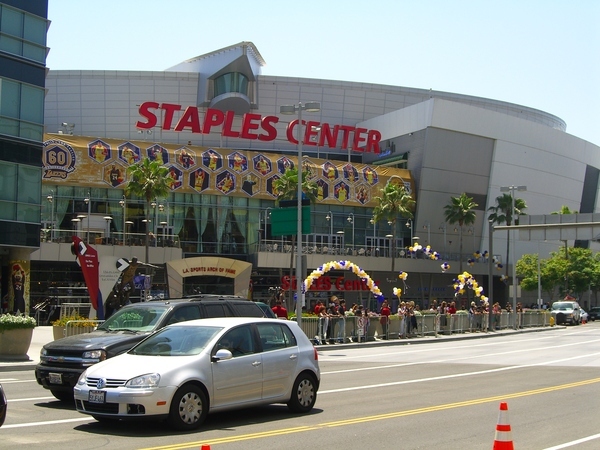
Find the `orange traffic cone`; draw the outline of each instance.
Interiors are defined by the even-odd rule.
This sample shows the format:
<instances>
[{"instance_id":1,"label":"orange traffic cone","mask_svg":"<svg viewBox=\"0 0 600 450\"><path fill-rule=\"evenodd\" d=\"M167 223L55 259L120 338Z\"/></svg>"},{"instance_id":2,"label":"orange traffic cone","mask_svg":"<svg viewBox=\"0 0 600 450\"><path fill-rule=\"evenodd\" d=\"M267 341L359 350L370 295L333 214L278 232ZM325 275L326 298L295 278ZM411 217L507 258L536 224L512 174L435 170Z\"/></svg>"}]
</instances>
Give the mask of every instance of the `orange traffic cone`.
<instances>
[{"instance_id":1,"label":"orange traffic cone","mask_svg":"<svg viewBox=\"0 0 600 450\"><path fill-rule=\"evenodd\" d=\"M498 423L496 427L495 439L494 441L493 450L514 450L513 442L511 435L511 427L508 421L508 408L506 402L500 402L500 409Z\"/></svg>"},{"instance_id":2,"label":"orange traffic cone","mask_svg":"<svg viewBox=\"0 0 600 450\"><path fill-rule=\"evenodd\" d=\"M210 450L210 445L203 444L201 447L201 450Z\"/></svg>"}]
</instances>

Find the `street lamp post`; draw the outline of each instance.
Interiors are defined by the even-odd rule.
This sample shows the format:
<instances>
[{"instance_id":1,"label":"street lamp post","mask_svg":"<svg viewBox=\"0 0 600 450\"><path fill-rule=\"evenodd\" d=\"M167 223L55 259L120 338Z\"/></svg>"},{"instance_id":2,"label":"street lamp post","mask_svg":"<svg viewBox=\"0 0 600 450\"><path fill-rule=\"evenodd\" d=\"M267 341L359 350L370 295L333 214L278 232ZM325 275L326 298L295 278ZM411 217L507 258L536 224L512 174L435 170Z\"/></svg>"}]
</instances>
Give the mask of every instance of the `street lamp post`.
<instances>
[{"instance_id":1,"label":"street lamp post","mask_svg":"<svg viewBox=\"0 0 600 450\"><path fill-rule=\"evenodd\" d=\"M268 219L270 215L270 212L268 212L272 209L271 207L267 207L264 211L264 231L263 229L265 244L266 242L268 233L267 232L267 227Z\"/></svg>"},{"instance_id":2,"label":"street lamp post","mask_svg":"<svg viewBox=\"0 0 600 450\"><path fill-rule=\"evenodd\" d=\"M516 313L517 284L516 279L515 237L515 230L511 230L511 244L512 274L513 298L512 305L512 309L513 313ZM528 187L524 186L518 186L512 185L510 186L504 186L500 187L501 192L511 192L511 225L514 226L515 218L515 191L526 191ZM514 327L516 328L517 322L515 319Z\"/></svg>"},{"instance_id":3,"label":"street lamp post","mask_svg":"<svg viewBox=\"0 0 600 450\"><path fill-rule=\"evenodd\" d=\"M87 243L89 246L90 242L90 226L91 206L91 194L89 190L87 196L84 200L87 206Z\"/></svg>"},{"instance_id":4,"label":"street lamp post","mask_svg":"<svg viewBox=\"0 0 600 450\"><path fill-rule=\"evenodd\" d=\"M424 226L422 228L427 230L427 244L430 245L431 245L430 240L430 222L426 222Z\"/></svg>"},{"instance_id":5,"label":"street lamp post","mask_svg":"<svg viewBox=\"0 0 600 450\"><path fill-rule=\"evenodd\" d=\"M406 227L410 229L410 235L411 237L410 242L412 246L413 236L413 223L412 219L407 219L406 226Z\"/></svg>"},{"instance_id":6,"label":"street lamp post","mask_svg":"<svg viewBox=\"0 0 600 450\"><path fill-rule=\"evenodd\" d=\"M54 227L55 229L54 220L54 201L53 203L54 198L54 194L53 190L50 190L50 192L47 197L48 202L50 203L51 209L51 222L50 241L53 242L54 240Z\"/></svg>"},{"instance_id":7,"label":"street lamp post","mask_svg":"<svg viewBox=\"0 0 600 450\"><path fill-rule=\"evenodd\" d=\"M158 204L156 197L155 200L151 202L151 205L153 209L154 213L154 221L153 232L155 237L154 240L154 246L157 246L158 223L158 214L159 208L157 208Z\"/></svg>"},{"instance_id":8,"label":"street lamp post","mask_svg":"<svg viewBox=\"0 0 600 450\"><path fill-rule=\"evenodd\" d=\"M162 233L163 235L162 239L163 247L164 247L165 236L166 232L166 228L168 224L166 220L162 220L164 221L160 221L160 225L162 229ZM158 215L156 220L157 232L157 238L158 236L158 227L159 221L158 223L158 218L163 213L165 209L165 205L163 203L159 203L158 206L159 216ZM168 207L168 202L167 205Z\"/></svg>"},{"instance_id":9,"label":"street lamp post","mask_svg":"<svg viewBox=\"0 0 600 450\"><path fill-rule=\"evenodd\" d=\"M163 212L164 210L165 212L165 206L166 203L166 212L163 228L166 227L166 231L165 232L167 238L168 236L170 240L172 237L170 234L169 222L170 210L170 206L168 200L166 200L165 199L165 204L160 203L159 206L159 211ZM163 222L160 223L163 224Z\"/></svg>"},{"instance_id":10,"label":"street lamp post","mask_svg":"<svg viewBox=\"0 0 600 450\"><path fill-rule=\"evenodd\" d=\"M488 306L489 310L488 319L488 326L491 331L493 324L491 314L491 305L493 305L493 269L494 265L493 250L493 244L494 222L491 220L488 221L489 227L489 244L488 267Z\"/></svg>"},{"instance_id":11,"label":"street lamp post","mask_svg":"<svg viewBox=\"0 0 600 450\"><path fill-rule=\"evenodd\" d=\"M373 226L373 238L372 245L373 249L375 248L376 234L376 223L374 219L372 218L371 217L370 222Z\"/></svg>"},{"instance_id":12,"label":"street lamp post","mask_svg":"<svg viewBox=\"0 0 600 450\"><path fill-rule=\"evenodd\" d=\"M164 249L165 245L166 235L167 223L166 221L161 221L160 224L162 228L162 246Z\"/></svg>"},{"instance_id":13,"label":"street lamp post","mask_svg":"<svg viewBox=\"0 0 600 450\"><path fill-rule=\"evenodd\" d=\"M393 234L387 234L386 236L388 243L389 255L391 258L393 250L393 248L392 250L393 240Z\"/></svg>"},{"instance_id":14,"label":"street lamp post","mask_svg":"<svg viewBox=\"0 0 600 450\"><path fill-rule=\"evenodd\" d=\"M326 218L330 225L329 240L330 247L332 245L333 237L333 213L330 211L328 211Z\"/></svg>"},{"instance_id":15,"label":"street lamp post","mask_svg":"<svg viewBox=\"0 0 600 450\"><path fill-rule=\"evenodd\" d=\"M81 222L81 218L78 217L76 218L71 219L75 233L78 237L79 234L78 232L79 230L79 223Z\"/></svg>"},{"instance_id":16,"label":"street lamp post","mask_svg":"<svg viewBox=\"0 0 600 450\"><path fill-rule=\"evenodd\" d=\"M352 246L354 250L355 238L355 222L354 213L349 213L347 220L352 226Z\"/></svg>"},{"instance_id":17,"label":"street lamp post","mask_svg":"<svg viewBox=\"0 0 600 450\"><path fill-rule=\"evenodd\" d=\"M126 217L126 198L124 194L119 202L120 205L123 209L123 245L126 245L126 228L127 224Z\"/></svg>"},{"instance_id":18,"label":"street lamp post","mask_svg":"<svg viewBox=\"0 0 600 450\"><path fill-rule=\"evenodd\" d=\"M127 220L129 221L124 222L126 227L124 231L124 245L126 244L127 238L128 228L135 222Z\"/></svg>"},{"instance_id":19,"label":"street lamp post","mask_svg":"<svg viewBox=\"0 0 600 450\"><path fill-rule=\"evenodd\" d=\"M103 218L105 219L107 223L106 242L107 243L109 242L110 236L110 222L112 221L112 217L110 216L104 216Z\"/></svg>"},{"instance_id":20,"label":"street lamp post","mask_svg":"<svg viewBox=\"0 0 600 450\"><path fill-rule=\"evenodd\" d=\"M302 285L301 280L303 277L301 273L302 267L302 253L301 249L302 243L302 146L303 142L302 125L302 111L312 112L316 112L320 111L320 103L316 102L307 102L303 105L300 101L297 105L284 105L280 107L280 113L287 115L293 114L297 112L298 116L297 129L297 143L298 149L297 162L298 166L297 171L298 176L297 187L297 247L296 280L297 284L296 301L296 315L298 324L301 324L302 312Z\"/></svg>"}]
</instances>

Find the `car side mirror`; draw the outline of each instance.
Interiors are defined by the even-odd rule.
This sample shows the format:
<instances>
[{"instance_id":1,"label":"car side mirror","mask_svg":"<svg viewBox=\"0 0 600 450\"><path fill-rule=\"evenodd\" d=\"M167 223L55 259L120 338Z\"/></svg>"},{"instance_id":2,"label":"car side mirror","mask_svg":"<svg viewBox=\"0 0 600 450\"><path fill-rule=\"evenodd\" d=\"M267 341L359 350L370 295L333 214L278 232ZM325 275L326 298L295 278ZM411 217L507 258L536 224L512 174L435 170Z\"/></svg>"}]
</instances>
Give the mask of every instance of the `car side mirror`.
<instances>
[{"instance_id":1,"label":"car side mirror","mask_svg":"<svg viewBox=\"0 0 600 450\"><path fill-rule=\"evenodd\" d=\"M223 360L228 360L233 358L232 352L226 349L220 349L212 356L211 361L213 362L217 362Z\"/></svg>"}]
</instances>

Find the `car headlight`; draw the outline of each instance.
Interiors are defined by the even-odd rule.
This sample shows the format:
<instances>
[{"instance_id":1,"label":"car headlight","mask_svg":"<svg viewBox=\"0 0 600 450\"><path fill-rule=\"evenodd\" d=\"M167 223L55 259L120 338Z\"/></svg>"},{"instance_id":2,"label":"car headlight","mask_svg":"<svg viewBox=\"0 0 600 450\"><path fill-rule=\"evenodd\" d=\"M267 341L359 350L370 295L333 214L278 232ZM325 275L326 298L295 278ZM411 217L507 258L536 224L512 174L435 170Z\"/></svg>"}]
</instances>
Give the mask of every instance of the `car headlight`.
<instances>
[{"instance_id":1,"label":"car headlight","mask_svg":"<svg viewBox=\"0 0 600 450\"><path fill-rule=\"evenodd\" d=\"M77 382L78 387L79 386L82 386L86 384L87 370L80 375L80 376Z\"/></svg>"},{"instance_id":2,"label":"car headlight","mask_svg":"<svg viewBox=\"0 0 600 450\"><path fill-rule=\"evenodd\" d=\"M91 351L87 351L83 353L83 358L86 359L93 359L98 361L102 361L106 359L106 352L103 350L93 350Z\"/></svg>"},{"instance_id":3,"label":"car headlight","mask_svg":"<svg viewBox=\"0 0 600 450\"><path fill-rule=\"evenodd\" d=\"M152 374L147 374L136 377L129 380L124 384L128 387L141 388L146 388L157 387L159 383L160 379L160 374L156 373L150 373Z\"/></svg>"},{"instance_id":4,"label":"car headlight","mask_svg":"<svg viewBox=\"0 0 600 450\"><path fill-rule=\"evenodd\" d=\"M43 357L43 356L47 356L47 352L46 348L43 347L40 352L40 356Z\"/></svg>"}]
</instances>

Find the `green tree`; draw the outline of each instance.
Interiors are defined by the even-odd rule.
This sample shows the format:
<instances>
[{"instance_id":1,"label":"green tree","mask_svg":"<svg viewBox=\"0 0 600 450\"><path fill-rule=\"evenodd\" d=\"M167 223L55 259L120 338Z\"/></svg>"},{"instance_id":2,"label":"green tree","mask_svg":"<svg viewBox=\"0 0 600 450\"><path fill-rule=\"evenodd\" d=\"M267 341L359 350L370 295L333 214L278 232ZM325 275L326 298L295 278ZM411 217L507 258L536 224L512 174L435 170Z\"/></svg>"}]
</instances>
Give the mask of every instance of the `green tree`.
<instances>
[{"instance_id":1,"label":"green tree","mask_svg":"<svg viewBox=\"0 0 600 450\"><path fill-rule=\"evenodd\" d=\"M463 274L463 260L462 256L463 242L462 229L463 225L473 225L476 220L476 214L474 209L479 205L473 201L473 198L467 196L466 193L462 193L459 197L451 197L451 202L444 207L445 215L445 221L450 224L459 224L459 273Z\"/></svg>"},{"instance_id":2,"label":"green tree","mask_svg":"<svg viewBox=\"0 0 600 450\"><path fill-rule=\"evenodd\" d=\"M513 208L512 204L513 198L511 194L504 194L495 198L496 204L488 208L488 212L491 212L489 218L493 223L501 225L501 224L505 224L509 226L513 224ZM519 198L514 198L514 212L516 216L525 215L524 211L527 207L525 201ZM506 252L505 273L508 278L508 264L510 253L510 230L507 230L507 245Z\"/></svg>"},{"instance_id":3,"label":"green tree","mask_svg":"<svg viewBox=\"0 0 600 450\"><path fill-rule=\"evenodd\" d=\"M145 263L149 263L149 235L150 231L149 224L150 206L153 199L167 197L170 192L170 188L168 182L168 169L157 161L152 161L148 158L144 158L139 162L128 167L127 172L129 176L129 180L125 189L125 194L128 196L134 195L145 200L145 222L146 226L145 253Z\"/></svg>"},{"instance_id":4,"label":"green tree","mask_svg":"<svg viewBox=\"0 0 600 450\"><path fill-rule=\"evenodd\" d=\"M277 194L276 205L282 200L296 200L298 196L298 169L295 167L286 170L281 177L276 180L273 185L274 189ZM318 187L316 183L309 179L306 172L302 170L302 192L313 204L316 200L316 196ZM290 280L292 275L294 263L294 249L296 242L296 235L292 234L292 247L290 259ZM292 306L293 294L293 285L290 281L288 300L287 305L288 312ZM301 245L298 245L298 251L301 251ZM297 283L303 282L301 279L297 279Z\"/></svg>"},{"instance_id":5,"label":"green tree","mask_svg":"<svg viewBox=\"0 0 600 450\"><path fill-rule=\"evenodd\" d=\"M392 262L391 271L395 272L396 242L396 223L399 216L406 219L412 219L415 201L404 185L399 183L389 182L384 188L380 190L381 195L375 198L377 205L373 211L373 221L377 223L383 219L392 224Z\"/></svg>"},{"instance_id":6,"label":"green tree","mask_svg":"<svg viewBox=\"0 0 600 450\"><path fill-rule=\"evenodd\" d=\"M593 257L593 264L590 269L590 283L589 288L594 294L594 304L597 304L598 292L600 289L600 253L596 253Z\"/></svg>"},{"instance_id":7,"label":"green tree","mask_svg":"<svg viewBox=\"0 0 600 450\"><path fill-rule=\"evenodd\" d=\"M561 247L557 252L552 252L549 258L540 260L540 275L542 290L548 294L551 301L555 300L557 292L562 298L569 293L579 297L589 289L597 290L600 285L600 256L592 254L591 250L580 248L571 248L569 251L571 255L569 259L565 258L565 249ZM523 256L517 263L516 267L517 273L521 280L522 289L529 291L537 289L537 254Z\"/></svg>"},{"instance_id":8,"label":"green tree","mask_svg":"<svg viewBox=\"0 0 600 450\"><path fill-rule=\"evenodd\" d=\"M579 214L577 213L579 212L570 210L570 208L566 205L562 205L560 210L558 211L551 212L551 215L560 215ZM568 242L568 240L564 240L565 256L566 259L569 259ZM567 289L568 281L568 276L566 276L565 279L565 289Z\"/></svg>"},{"instance_id":9,"label":"green tree","mask_svg":"<svg viewBox=\"0 0 600 450\"><path fill-rule=\"evenodd\" d=\"M516 272L521 281L520 284L522 289L526 291L537 291L538 287L538 254L526 254L516 263ZM562 282L562 276L557 277L555 272L548 265L548 260L542 259L540 262L540 281L542 293L546 293L548 298L552 301L554 297L555 288L558 283Z\"/></svg>"},{"instance_id":10,"label":"green tree","mask_svg":"<svg viewBox=\"0 0 600 450\"><path fill-rule=\"evenodd\" d=\"M574 294L579 297L588 290L592 279L593 273L594 258L591 250L585 248L573 247L567 250L569 253L568 260L562 249L554 254L554 257L565 260L567 269L564 273L566 280L565 288L562 292L563 295Z\"/></svg>"}]
</instances>

